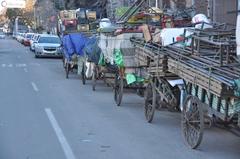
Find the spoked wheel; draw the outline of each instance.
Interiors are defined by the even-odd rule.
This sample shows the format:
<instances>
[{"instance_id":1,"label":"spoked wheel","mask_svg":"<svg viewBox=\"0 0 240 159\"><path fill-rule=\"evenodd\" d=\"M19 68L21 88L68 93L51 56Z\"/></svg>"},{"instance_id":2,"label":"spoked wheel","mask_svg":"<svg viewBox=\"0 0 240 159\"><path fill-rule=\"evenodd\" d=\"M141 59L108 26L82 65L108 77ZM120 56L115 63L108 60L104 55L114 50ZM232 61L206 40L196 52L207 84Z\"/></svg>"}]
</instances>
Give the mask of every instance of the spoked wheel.
<instances>
[{"instance_id":1,"label":"spoked wheel","mask_svg":"<svg viewBox=\"0 0 240 159\"><path fill-rule=\"evenodd\" d=\"M193 96L189 95L191 96L188 96L183 107L182 116L182 130L184 138L186 142L192 149L196 149L200 144L202 140L204 128L204 123L203 106L201 102L197 97Z\"/></svg>"},{"instance_id":2,"label":"spoked wheel","mask_svg":"<svg viewBox=\"0 0 240 159\"><path fill-rule=\"evenodd\" d=\"M70 65L68 62L65 67L66 75L67 80L69 77Z\"/></svg>"},{"instance_id":3,"label":"spoked wheel","mask_svg":"<svg viewBox=\"0 0 240 159\"><path fill-rule=\"evenodd\" d=\"M157 91L159 94L161 98L160 102L167 103L160 106L164 106L170 111L176 111L178 108L179 104L178 100L180 97L180 89L179 91L178 87L172 87L168 81L166 79L162 78L158 78L156 82L156 87Z\"/></svg>"},{"instance_id":4,"label":"spoked wheel","mask_svg":"<svg viewBox=\"0 0 240 159\"><path fill-rule=\"evenodd\" d=\"M92 90L95 91L96 90L96 86L98 75L97 66L94 66L92 78Z\"/></svg>"},{"instance_id":5,"label":"spoked wheel","mask_svg":"<svg viewBox=\"0 0 240 159\"><path fill-rule=\"evenodd\" d=\"M114 99L117 105L118 106L122 105L121 104L123 93L123 78L117 74L116 74L115 78L114 89Z\"/></svg>"},{"instance_id":6,"label":"spoked wheel","mask_svg":"<svg viewBox=\"0 0 240 159\"><path fill-rule=\"evenodd\" d=\"M145 91L145 104L144 109L146 120L150 123L152 122L154 115L156 107L156 92L154 84L152 83L153 82L149 83Z\"/></svg>"},{"instance_id":7,"label":"spoked wheel","mask_svg":"<svg viewBox=\"0 0 240 159\"><path fill-rule=\"evenodd\" d=\"M86 83L86 74L85 76L86 71L86 67L84 62L83 61L82 68L81 76L82 80L82 84L85 85Z\"/></svg>"}]
</instances>

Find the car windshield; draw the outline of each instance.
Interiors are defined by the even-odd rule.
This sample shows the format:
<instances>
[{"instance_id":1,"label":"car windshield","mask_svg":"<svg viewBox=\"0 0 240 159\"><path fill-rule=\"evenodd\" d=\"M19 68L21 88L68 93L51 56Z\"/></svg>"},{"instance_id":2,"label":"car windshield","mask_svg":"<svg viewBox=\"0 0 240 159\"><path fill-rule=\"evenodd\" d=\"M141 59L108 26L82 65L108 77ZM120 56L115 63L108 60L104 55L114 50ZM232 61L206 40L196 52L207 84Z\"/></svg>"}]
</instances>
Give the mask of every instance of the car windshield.
<instances>
[{"instance_id":1,"label":"car windshield","mask_svg":"<svg viewBox=\"0 0 240 159\"><path fill-rule=\"evenodd\" d=\"M36 36L34 34L31 38L31 40L34 40Z\"/></svg>"},{"instance_id":2,"label":"car windshield","mask_svg":"<svg viewBox=\"0 0 240 159\"><path fill-rule=\"evenodd\" d=\"M40 37L39 41L37 42L40 43L47 43L60 44L61 43L59 38L57 37Z\"/></svg>"},{"instance_id":3,"label":"car windshield","mask_svg":"<svg viewBox=\"0 0 240 159\"><path fill-rule=\"evenodd\" d=\"M33 35L31 34L27 34L26 38L31 39Z\"/></svg>"}]
</instances>

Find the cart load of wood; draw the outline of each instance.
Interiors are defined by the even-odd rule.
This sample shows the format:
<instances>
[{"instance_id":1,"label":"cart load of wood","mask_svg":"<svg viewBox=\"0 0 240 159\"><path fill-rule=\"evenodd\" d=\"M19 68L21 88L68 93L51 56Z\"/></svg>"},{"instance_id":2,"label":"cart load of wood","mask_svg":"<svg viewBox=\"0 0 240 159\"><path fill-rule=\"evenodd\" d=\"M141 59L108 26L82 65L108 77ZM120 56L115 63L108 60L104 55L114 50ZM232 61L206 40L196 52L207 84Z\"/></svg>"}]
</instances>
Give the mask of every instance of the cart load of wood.
<instances>
[{"instance_id":1,"label":"cart load of wood","mask_svg":"<svg viewBox=\"0 0 240 159\"><path fill-rule=\"evenodd\" d=\"M210 124L216 120L222 122L230 128L240 128L240 62L236 55L236 45L234 32L214 28L210 28L206 30L192 30L194 33L187 37L185 36L179 41L166 46L161 45L151 42L146 43L144 40L133 38L131 40L134 44L139 52L144 49L146 58L141 58L145 64L149 64L147 59L155 56L156 55L167 58L167 71L175 74L178 78L183 80L183 87L179 85L179 89L185 88L181 94L182 105L180 105L182 112L182 129L184 138L187 144L192 148L196 148L200 145L203 135L204 126L206 122ZM157 76L150 80L146 90L145 109L145 115L148 122L152 121L155 109L160 106L164 105L168 105L167 108L175 108L179 103L179 94L175 90L176 87L172 87L167 76ZM149 56L149 53L154 56Z\"/></svg>"},{"instance_id":2,"label":"cart load of wood","mask_svg":"<svg viewBox=\"0 0 240 159\"><path fill-rule=\"evenodd\" d=\"M132 36L131 41L135 47L135 53L136 51L135 58L135 64L136 62L137 66L146 67L146 72L152 77L168 77L173 79L176 78L176 75L168 71L168 65L167 67L168 60L167 55L163 54L165 53L160 53L163 51L163 47L158 44L150 43L145 43L143 38L139 38L133 37Z\"/></svg>"},{"instance_id":3,"label":"cart load of wood","mask_svg":"<svg viewBox=\"0 0 240 159\"><path fill-rule=\"evenodd\" d=\"M240 63L236 56L236 44L234 40L234 36L233 32L225 31L214 31L216 30L204 31L197 30L187 39L191 41L191 45L183 47L172 45L165 46L160 49L153 44L148 44L149 48L155 53L167 56L167 68L169 72L173 73L183 79L191 85L191 89L189 93L197 97L202 100L202 102L209 104L215 110L223 114L222 116L226 118L230 117L235 114L240 108L239 100L240 100L238 83L240 79ZM185 37L182 42L184 43Z\"/></svg>"},{"instance_id":4,"label":"cart load of wood","mask_svg":"<svg viewBox=\"0 0 240 159\"><path fill-rule=\"evenodd\" d=\"M66 73L66 78L70 77L69 76L69 73L76 69L78 74L80 75L81 73L83 84L85 84L85 78L91 76L91 66L89 62L91 62L98 63L101 51L97 44L97 38L93 36L91 37L86 36L86 34L80 33L70 33L72 34L67 34L63 36L62 41L64 53L63 59L63 63Z\"/></svg>"}]
</instances>

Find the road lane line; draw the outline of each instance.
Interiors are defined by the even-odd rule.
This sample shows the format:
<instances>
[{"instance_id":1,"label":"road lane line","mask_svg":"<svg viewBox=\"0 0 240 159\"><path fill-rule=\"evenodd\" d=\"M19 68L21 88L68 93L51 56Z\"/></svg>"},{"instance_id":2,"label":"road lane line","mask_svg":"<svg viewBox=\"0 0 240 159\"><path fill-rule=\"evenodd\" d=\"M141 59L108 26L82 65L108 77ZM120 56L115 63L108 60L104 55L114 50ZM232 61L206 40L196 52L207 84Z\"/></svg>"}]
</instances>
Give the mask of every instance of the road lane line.
<instances>
[{"instance_id":1,"label":"road lane line","mask_svg":"<svg viewBox=\"0 0 240 159\"><path fill-rule=\"evenodd\" d=\"M33 86L34 91L38 92L39 90L37 86L34 82L31 82L32 88Z\"/></svg>"},{"instance_id":2,"label":"road lane line","mask_svg":"<svg viewBox=\"0 0 240 159\"><path fill-rule=\"evenodd\" d=\"M12 52L12 49L0 49L0 53Z\"/></svg>"},{"instance_id":3,"label":"road lane line","mask_svg":"<svg viewBox=\"0 0 240 159\"><path fill-rule=\"evenodd\" d=\"M40 64L38 63L30 63L30 65L35 66L40 66Z\"/></svg>"},{"instance_id":4,"label":"road lane line","mask_svg":"<svg viewBox=\"0 0 240 159\"><path fill-rule=\"evenodd\" d=\"M21 67L27 67L27 65L25 64L16 64L16 67L20 68Z\"/></svg>"},{"instance_id":5,"label":"road lane line","mask_svg":"<svg viewBox=\"0 0 240 159\"><path fill-rule=\"evenodd\" d=\"M45 108L45 111L52 126L62 147L62 148L67 159L76 159L75 155L74 155L72 150L69 144L68 143L68 142L64 135L62 130L59 126L59 125L50 108Z\"/></svg>"}]
</instances>

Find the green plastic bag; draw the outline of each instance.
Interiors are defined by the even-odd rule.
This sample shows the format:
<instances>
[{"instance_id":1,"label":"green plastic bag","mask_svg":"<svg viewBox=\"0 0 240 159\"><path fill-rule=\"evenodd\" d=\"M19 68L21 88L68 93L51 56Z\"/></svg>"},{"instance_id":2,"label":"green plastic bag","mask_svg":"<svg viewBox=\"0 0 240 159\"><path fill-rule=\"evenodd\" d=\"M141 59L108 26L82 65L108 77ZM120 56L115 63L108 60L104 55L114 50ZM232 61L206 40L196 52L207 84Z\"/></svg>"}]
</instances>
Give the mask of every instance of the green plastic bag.
<instances>
[{"instance_id":1,"label":"green plastic bag","mask_svg":"<svg viewBox=\"0 0 240 159\"><path fill-rule=\"evenodd\" d=\"M136 82L141 83L145 81L145 79L137 76L136 78Z\"/></svg>"},{"instance_id":2,"label":"green plastic bag","mask_svg":"<svg viewBox=\"0 0 240 159\"><path fill-rule=\"evenodd\" d=\"M240 97L240 79L234 81L235 85L235 89L234 94L239 97ZM240 100L238 100L234 103L234 107L236 112L240 112Z\"/></svg>"},{"instance_id":3,"label":"green plastic bag","mask_svg":"<svg viewBox=\"0 0 240 159\"><path fill-rule=\"evenodd\" d=\"M235 92L234 92L236 96L240 97L240 79L234 81L235 85Z\"/></svg>"},{"instance_id":4,"label":"green plastic bag","mask_svg":"<svg viewBox=\"0 0 240 159\"><path fill-rule=\"evenodd\" d=\"M114 60L118 67L124 67L123 55L122 54L120 49L115 49L114 52Z\"/></svg>"},{"instance_id":5,"label":"green plastic bag","mask_svg":"<svg viewBox=\"0 0 240 159\"><path fill-rule=\"evenodd\" d=\"M136 75L131 74L127 74L126 77L127 84L129 85L137 81L136 77L134 76Z\"/></svg>"},{"instance_id":6,"label":"green plastic bag","mask_svg":"<svg viewBox=\"0 0 240 159\"><path fill-rule=\"evenodd\" d=\"M133 74L126 74L127 85L128 84L129 85L136 82L139 83L141 83L145 81L144 79Z\"/></svg>"},{"instance_id":7,"label":"green plastic bag","mask_svg":"<svg viewBox=\"0 0 240 159\"><path fill-rule=\"evenodd\" d=\"M240 100L236 100L238 101L235 101L234 106L234 110L235 112L239 112L240 114Z\"/></svg>"},{"instance_id":8,"label":"green plastic bag","mask_svg":"<svg viewBox=\"0 0 240 159\"><path fill-rule=\"evenodd\" d=\"M102 54L101 52L100 57L98 64L101 66L105 66L106 64L103 53Z\"/></svg>"}]
</instances>

